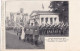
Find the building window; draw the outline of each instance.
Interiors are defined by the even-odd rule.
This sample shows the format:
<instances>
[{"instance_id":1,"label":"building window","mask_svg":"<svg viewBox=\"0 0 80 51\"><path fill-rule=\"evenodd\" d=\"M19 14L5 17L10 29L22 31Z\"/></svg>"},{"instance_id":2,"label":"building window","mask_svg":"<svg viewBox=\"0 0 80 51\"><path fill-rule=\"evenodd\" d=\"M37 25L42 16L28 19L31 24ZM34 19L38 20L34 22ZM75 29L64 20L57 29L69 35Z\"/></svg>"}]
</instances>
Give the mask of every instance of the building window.
<instances>
[{"instance_id":1,"label":"building window","mask_svg":"<svg viewBox=\"0 0 80 51\"><path fill-rule=\"evenodd\" d=\"M48 18L45 18L47 24L48 21Z\"/></svg>"},{"instance_id":2,"label":"building window","mask_svg":"<svg viewBox=\"0 0 80 51\"><path fill-rule=\"evenodd\" d=\"M41 18L41 22L45 21L44 20L44 18Z\"/></svg>"},{"instance_id":3,"label":"building window","mask_svg":"<svg viewBox=\"0 0 80 51\"><path fill-rule=\"evenodd\" d=\"M31 26L33 26L33 23L31 23Z\"/></svg>"},{"instance_id":4,"label":"building window","mask_svg":"<svg viewBox=\"0 0 80 51\"><path fill-rule=\"evenodd\" d=\"M50 24L54 23L53 22L53 18L50 18Z\"/></svg>"},{"instance_id":5,"label":"building window","mask_svg":"<svg viewBox=\"0 0 80 51\"><path fill-rule=\"evenodd\" d=\"M56 18L54 18L54 21L56 21Z\"/></svg>"}]
</instances>

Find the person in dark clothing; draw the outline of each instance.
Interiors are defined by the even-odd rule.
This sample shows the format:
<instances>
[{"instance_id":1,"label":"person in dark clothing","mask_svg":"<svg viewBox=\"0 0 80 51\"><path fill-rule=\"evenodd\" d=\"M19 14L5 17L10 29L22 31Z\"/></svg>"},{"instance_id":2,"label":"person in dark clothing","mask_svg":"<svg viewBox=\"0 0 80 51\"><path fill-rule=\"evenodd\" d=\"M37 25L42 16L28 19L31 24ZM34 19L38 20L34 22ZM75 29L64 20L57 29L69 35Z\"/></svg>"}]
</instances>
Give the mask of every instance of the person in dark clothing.
<instances>
[{"instance_id":1,"label":"person in dark clothing","mask_svg":"<svg viewBox=\"0 0 80 51\"><path fill-rule=\"evenodd\" d=\"M19 33L18 31L19 35L18 33L19 37L19 40L21 40L22 28L21 26L19 30L18 29Z\"/></svg>"},{"instance_id":2,"label":"person in dark clothing","mask_svg":"<svg viewBox=\"0 0 80 51\"><path fill-rule=\"evenodd\" d=\"M35 45L38 46L38 41L39 35L35 35Z\"/></svg>"}]
</instances>

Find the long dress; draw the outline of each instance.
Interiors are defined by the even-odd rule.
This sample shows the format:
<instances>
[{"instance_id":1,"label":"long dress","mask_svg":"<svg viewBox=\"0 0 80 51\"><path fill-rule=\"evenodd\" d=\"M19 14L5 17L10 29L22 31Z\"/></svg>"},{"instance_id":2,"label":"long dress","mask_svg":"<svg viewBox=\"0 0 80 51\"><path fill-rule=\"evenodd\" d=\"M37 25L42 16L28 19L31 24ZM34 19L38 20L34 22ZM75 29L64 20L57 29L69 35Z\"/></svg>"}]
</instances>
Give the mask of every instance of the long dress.
<instances>
[{"instance_id":1,"label":"long dress","mask_svg":"<svg viewBox=\"0 0 80 51\"><path fill-rule=\"evenodd\" d=\"M25 39L25 35L24 28L23 26L22 29L21 40L24 40Z\"/></svg>"}]
</instances>

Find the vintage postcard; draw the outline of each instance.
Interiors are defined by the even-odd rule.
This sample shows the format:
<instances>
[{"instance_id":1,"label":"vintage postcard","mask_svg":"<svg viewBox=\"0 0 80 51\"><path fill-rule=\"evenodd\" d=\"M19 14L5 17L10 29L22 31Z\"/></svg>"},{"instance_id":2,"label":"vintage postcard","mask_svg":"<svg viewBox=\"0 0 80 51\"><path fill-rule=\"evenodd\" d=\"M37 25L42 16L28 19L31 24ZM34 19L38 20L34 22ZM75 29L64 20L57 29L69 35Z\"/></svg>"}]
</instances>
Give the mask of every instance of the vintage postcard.
<instances>
[{"instance_id":1,"label":"vintage postcard","mask_svg":"<svg viewBox=\"0 0 80 51\"><path fill-rule=\"evenodd\" d=\"M2 40L3 38L2 43L2 51L20 51L18 50L23 51L50 51L48 50L55 51L68 51L72 50L70 49L71 47L69 46L70 42L69 40L70 36L70 33L69 28L70 30L69 26L70 28L69 19L69 4L70 4L69 0L33 0L35 1L31 0L2 0L2 24L3 22L2 27Z\"/></svg>"}]
</instances>

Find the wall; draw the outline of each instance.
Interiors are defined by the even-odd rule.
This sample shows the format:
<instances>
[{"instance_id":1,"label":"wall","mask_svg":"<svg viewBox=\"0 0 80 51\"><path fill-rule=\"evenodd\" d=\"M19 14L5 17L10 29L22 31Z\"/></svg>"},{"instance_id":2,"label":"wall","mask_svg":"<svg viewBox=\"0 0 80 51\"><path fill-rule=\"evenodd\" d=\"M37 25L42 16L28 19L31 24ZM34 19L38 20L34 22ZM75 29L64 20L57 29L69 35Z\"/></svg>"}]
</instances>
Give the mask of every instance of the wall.
<instances>
[{"instance_id":1,"label":"wall","mask_svg":"<svg viewBox=\"0 0 80 51\"><path fill-rule=\"evenodd\" d=\"M56 24L60 23L59 22L59 16L57 15L40 15L40 24L39 25L43 24L41 22L41 18L43 17L44 18L48 18L48 24L50 24L50 18L53 18L53 25ZM44 24L46 24L45 19L44 20ZM54 18L56 18L56 21L54 21Z\"/></svg>"}]
</instances>

